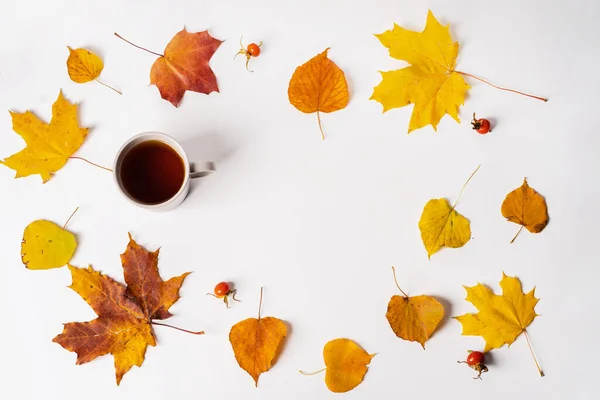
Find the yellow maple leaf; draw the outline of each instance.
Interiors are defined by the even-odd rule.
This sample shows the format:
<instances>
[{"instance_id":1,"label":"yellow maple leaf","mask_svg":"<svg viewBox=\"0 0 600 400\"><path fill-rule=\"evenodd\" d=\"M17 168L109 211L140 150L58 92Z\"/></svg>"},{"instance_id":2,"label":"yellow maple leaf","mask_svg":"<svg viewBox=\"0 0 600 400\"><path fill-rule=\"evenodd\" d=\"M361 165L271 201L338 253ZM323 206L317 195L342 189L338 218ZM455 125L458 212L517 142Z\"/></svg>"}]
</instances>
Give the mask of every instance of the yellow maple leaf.
<instances>
[{"instance_id":1,"label":"yellow maple leaf","mask_svg":"<svg viewBox=\"0 0 600 400\"><path fill-rule=\"evenodd\" d=\"M394 279L398 288L404 296L395 295L389 300L386 316L391 328L397 336L405 340L417 342L425 349L425 343L433 333L441 321L444 315L444 308L442 304L434 298L430 296L422 295L409 297L399 286L396 279L394 266L392 268L394 275Z\"/></svg>"},{"instance_id":2,"label":"yellow maple leaf","mask_svg":"<svg viewBox=\"0 0 600 400\"><path fill-rule=\"evenodd\" d=\"M511 345L519 335L524 332L527 336L526 329L537 315L534 309L539 300L535 295L535 286L529 293L525 294L518 278L506 276L504 272L500 284L502 295L497 295L489 288L479 283L475 286L471 287L464 286L467 292L466 300L472 303L479 312L475 314L469 313L454 318L462 324L463 330L462 335L480 336L486 341L484 352L501 347L505 344ZM542 372L538 365L539 372L543 376Z\"/></svg>"},{"instance_id":3,"label":"yellow maple leaf","mask_svg":"<svg viewBox=\"0 0 600 400\"><path fill-rule=\"evenodd\" d=\"M429 258L443 247L458 248L466 244L470 239L471 232L469 220L457 212L455 208L466 186L481 166L478 166L465 183L460 192L454 205L452 207L446 198L430 199L426 204L424 208L418 225L421 233L421 237Z\"/></svg>"},{"instance_id":4,"label":"yellow maple leaf","mask_svg":"<svg viewBox=\"0 0 600 400\"><path fill-rule=\"evenodd\" d=\"M549 221L548 211L545 199L536 191L529 186L525 178L522 186L510 192L506 197L501 206L501 213L507 220L522 225L510 243L513 243L516 238L524 227L531 233L540 233L547 225Z\"/></svg>"},{"instance_id":5,"label":"yellow maple leaf","mask_svg":"<svg viewBox=\"0 0 600 400\"><path fill-rule=\"evenodd\" d=\"M235 357L240 367L246 371L255 381L255 386L258 386L258 380L260 375L271 368L276 357L287 334L287 329L286 325L282 320L272 317L261 318L260 311L262 303L262 287L259 307L258 318L249 318L239 322L232 326L229 335L229 339L233 349Z\"/></svg>"},{"instance_id":6,"label":"yellow maple leaf","mask_svg":"<svg viewBox=\"0 0 600 400\"><path fill-rule=\"evenodd\" d=\"M10 168L16 171L15 179L38 173L45 184L54 173L63 167L67 161L79 148L86 138L89 128L79 128L77 114L77 105L71 103L63 97L62 90L52 108L52 118L49 124L44 123L29 111L22 113L10 112L13 123L13 130L25 139L26 147L17 153L0 162Z\"/></svg>"},{"instance_id":7,"label":"yellow maple leaf","mask_svg":"<svg viewBox=\"0 0 600 400\"><path fill-rule=\"evenodd\" d=\"M459 47L458 42L453 42L449 30L449 26L442 26L429 10L426 26L423 32L410 31L394 24L394 28L376 36L384 46L388 48L391 57L406 61L412 65L398 70L382 72L382 82L375 88L371 98L381 103L385 112L391 109L413 104L414 106L409 126L408 133L430 124L437 130L437 126L443 116L447 113L460 123L459 114L459 106L463 104L466 92L470 87L459 73L454 70Z\"/></svg>"},{"instance_id":8,"label":"yellow maple leaf","mask_svg":"<svg viewBox=\"0 0 600 400\"><path fill-rule=\"evenodd\" d=\"M327 57L328 48L324 52L314 57L310 60L296 69L290 81L288 91L289 102L300 111L306 113L316 113L323 140L325 138L321 124L320 116L320 112L327 113L340 110L346 107L349 101L349 93L347 84L344 73L336 64Z\"/></svg>"},{"instance_id":9,"label":"yellow maple leaf","mask_svg":"<svg viewBox=\"0 0 600 400\"><path fill-rule=\"evenodd\" d=\"M307 373L298 371L304 375L313 375L326 370L325 381L329 390L336 393L342 393L352 390L362 382L367 371L370 363L375 354L369 354L351 339L342 338L329 341L324 347L323 351L323 355L326 368L312 373Z\"/></svg>"},{"instance_id":10,"label":"yellow maple leaf","mask_svg":"<svg viewBox=\"0 0 600 400\"><path fill-rule=\"evenodd\" d=\"M35 270L56 268L61 267L67 264L71 258L77 246L77 242L75 237L72 233L50 221L42 220L36 220L28 225L24 231L21 249L22 261L27 268Z\"/></svg>"}]
</instances>

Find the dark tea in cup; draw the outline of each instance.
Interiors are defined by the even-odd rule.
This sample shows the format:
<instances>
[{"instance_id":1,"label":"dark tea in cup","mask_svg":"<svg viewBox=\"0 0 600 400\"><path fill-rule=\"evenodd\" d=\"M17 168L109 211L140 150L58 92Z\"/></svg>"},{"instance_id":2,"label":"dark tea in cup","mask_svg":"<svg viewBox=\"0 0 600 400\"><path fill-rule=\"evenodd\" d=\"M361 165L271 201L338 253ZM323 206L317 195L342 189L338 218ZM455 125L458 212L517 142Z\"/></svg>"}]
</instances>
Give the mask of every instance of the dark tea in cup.
<instances>
[{"instance_id":1,"label":"dark tea in cup","mask_svg":"<svg viewBox=\"0 0 600 400\"><path fill-rule=\"evenodd\" d=\"M122 158L120 169L120 178L123 188L131 198L141 203L152 205L163 203L176 195L183 185L185 180L185 162L175 149L166 143L159 140L147 140L134 145Z\"/></svg>"}]
</instances>

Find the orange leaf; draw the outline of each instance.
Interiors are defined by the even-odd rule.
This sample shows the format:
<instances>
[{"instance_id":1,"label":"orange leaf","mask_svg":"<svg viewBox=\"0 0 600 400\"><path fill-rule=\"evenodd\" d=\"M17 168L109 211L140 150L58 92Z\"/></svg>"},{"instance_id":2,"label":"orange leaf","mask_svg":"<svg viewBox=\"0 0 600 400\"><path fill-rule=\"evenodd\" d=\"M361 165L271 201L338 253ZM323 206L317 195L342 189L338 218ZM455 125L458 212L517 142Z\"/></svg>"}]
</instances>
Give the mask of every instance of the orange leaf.
<instances>
[{"instance_id":1,"label":"orange leaf","mask_svg":"<svg viewBox=\"0 0 600 400\"><path fill-rule=\"evenodd\" d=\"M153 65L150 74L150 81L157 86L163 99L167 100L177 107L180 103L186 90L207 94L219 91L215 75L209 64L210 59L223 41L211 37L207 30L195 33L188 33L185 28L174 36L165 49L164 56L158 58Z\"/></svg>"},{"instance_id":2,"label":"orange leaf","mask_svg":"<svg viewBox=\"0 0 600 400\"><path fill-rule=\"evenodd\" d=\"M347 84L344 73L334 62L327 58L328 48L324 52L316 56L296 69L290 81L288 91L289 102L300 111L306 113L317 113L319 125L323 140L324 136L321 124L319 112L327 113L340 110L346 107L349 101L349 93Z\"/></svg>"},{"instance_id":3,"label":"orange leaf","mask_svg":"<svg viewBox=\"0 0 600 400\"><path fill-rule=\"evenodd\" d=\"M399 287L396 279L394 266L392 268L394 275L394 279L398 288L405 296L393 295L389 302L386 317L394 333L400 338L406 340L420 343L425 349L425 343L433 333L441 321L444 315L444 309L442 304L433 297L424 295L409 297Z\"/></svg>"},{"instance_id":4,"label":"orange leaf","mask_svg":"<svg viewBox=\"0 0 600 400\"><path fill-rule=\"evenodd\" d=\"M425 343L430 337L441 321L444 315L444 308L436 299L430 296L423 295L411 297L404 297L397 295L393 295L389 302L386 317L392 329L397 336L403 339L420 343L425 349Z\"/></svg>"},{"instance_id":5,"label":"orange leaf","mask_svg":"<svg viewBox=\"0 0 600 400\"><path fill-rule=\"evenodd\" d=\"M540 233L547 225L549 221L547 206L544 197L529 186L525 178L522 186L510 192L506 197L501 208L502 215L509 221L522 225L522 226L510 243L514 241L524 226L530 233Z\"/></svg>"},{"instance_id":6,"label":"orange leaf","mask_svg":"<svg viewBox=\"0 0 600 400\"><path fill-rule=\"evenodd\" d=\"M117 385L134 364L139 367L143 363L147 346L155 346L156 342L152 325L154 319L165 319L172 315L167 310L179 297L179 290L187 273L163 283L158 273L157 262L158 250L151 253L138 245L130 236L130 242L126 251L122 256L124 275L127 287L91 268L83 269L69 265L73 281L70 287L88 303L99 317L89 322L74 322L65 324L63 332L52 340L71 352L77 352L77 365L87 363L102 355L113 354Z\"/></svg>"},{"instance_id":7,"label":"orange leaf","mask_svg":"<svg viewBox=\"0 0 600 400\"><path fill-rule=\"evenodd\" d=\"M259 376L270 369L287 334L287 329L286 325L282 320L272 317L261 318L260 313L260 309L262 302L262 287L259 308L258 318L249 318L239 322L232 327L229 334L229 339L239 366L247 372L254 380L257 387Z\"/></svg>"}]
</instances>

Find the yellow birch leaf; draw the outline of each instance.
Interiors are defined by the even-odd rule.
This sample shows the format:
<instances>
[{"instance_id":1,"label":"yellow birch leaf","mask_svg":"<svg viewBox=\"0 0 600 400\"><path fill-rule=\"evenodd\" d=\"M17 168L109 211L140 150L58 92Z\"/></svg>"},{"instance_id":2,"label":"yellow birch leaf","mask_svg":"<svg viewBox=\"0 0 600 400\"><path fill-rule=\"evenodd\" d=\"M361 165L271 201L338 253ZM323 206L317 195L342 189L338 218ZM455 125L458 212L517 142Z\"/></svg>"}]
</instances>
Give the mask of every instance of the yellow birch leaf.
<instances>
[{"instance_id":1,"label":"yellow birch leaf","mask_svg":"<svg viewBox=\"0 0 600 400\"><path fill-rule=\"evenodd\" d=\"M394 28L376 36L389 51L391 57L408 62L410 66L394 71L382 72L382 81L375 89L371 98L382 104L384 112L411 104L414 106L407 133L431 124L435 131L442 117L447 114L460 123L459 108L464 102L465 94L470 87L459 73L454 70L459 47L458 42L453 42L449 30L449 26L442 26L429 10L424 32L416 32L405 29L395 24Z\"/></svg>"},{"instance_id":2,"label":"yellow birch leaf","mask_svg":"<svg viewBox=\"0 0 600 400\"><path fill-rule=\"evenodd\" d=\"M50 221L42 220L36 220L28 225L24 231L21 249L22 262L28 269L37 270L43 270L61 267L67 264L73 255L77 246L77 242L75 237L72 233Z\"/></svg>"},{"instance_id":3,"label":"yellow birch leaf","mask_svg":"<svg viewBox=\"0 0 600 400\"><path fill-rule=\"evenodd\" d=\"M10 168L16 171L15 178L23 177L38 173L45 184L53 174L64 166L69 158L76 152L83 143L87 135L89 128L79 128L77 113L78 106L67 101L60 91L58 98L52 106L52 118L49 124L44 123L29 111L22 113L10 112L13 124L13 130L25 140L27 147L0 162Z\"/></svg>"},{"instance_id":4,"label":"yellow birch leaf","mask_svg":"<svg viewBox=\"0 0 600 400\"><path fill-rule=\"evenodd\" d=\"M67 46L69 50L69 56L67 60L67 67L69 76L75 83L85 83L97 79L104 67L103 62L96 54L86 49L80 48L73 50L71 47Z\"/></svg>"},{"instance_id":5,"label":"yellow birch leaf","mask_svg":"<svg viewBox=\"0 0 600 400\"><path fill-rule=\"evenodd\" d=\"M423 243L427 251L429 258L443 247L458 248L464 246L470 239L471 233L469 220L456 211L455 207L465 188L480 167L479 165L464 184L457 198L455 205L451 206L447 199L443 198L429 200L424 207L419 223L419 227Z\"/></svg>"},{"instance_id":6,"label":"yellow birch leaf","mask_svg":"<svg viewBox=\"0 0 600 400\"><path fill-rule=\"evenodd\" d=\"M349 93L347 84L344 73L336 64L327 57L328 48L324 52L316 56L296 69L290 81L288 91L288 95L290 103L301 112L308 113L316 113L323 140L324 135L320 119L320 112L328 113L340 110L346 107L349 101Z\"/></svg>"},{"instance_id":7,"label":"yellow birch leaf","mask_svg":"<svg viewBox=\"0 0 600 400\"><path fill-rule=\"evenodd\" d=\"M360 347L357 343L350 339L341 338L329 341L324 347L323 351L323 355L326 368L325 381L329 390L336 393L341 393L350 391L360 384L363 380L374 354L369 354ZM312 373L307 373L298 371L304 375L313 375L323 371L323 369Z\"/></svg>"},{"instance_id":8,"label":"yellow birch leaf","mask_svg":"<svg viewBox=\"0 0 600 400\"><path fill-rule=\"evenodd\" d=\"M466 244L469 240L471 235L470 224L469 220L457 212L445 198L428 200L424 208L419 222L419 226L423 243L427 251L429 258L443 247L458 248Z\"/></svg>"},{"instance_id":9,"label":"yellow birch leaf","mask_svg":"<svg viewBox=\"0 0 600 400\"><path fill-rule=\"evenodd\" d=\"M511 242L513 242L524 227L531 233L540 233L547 225L549 221L548 211L545 199L536 191L529 186L525 178L522 186L510 192L506 197L502 204L501 211L502 215L509 221L521 225L521 227Z\"/></svg>"},{"instance_id":10,"label":"yellow birch leaf","mask_svg":"<svg viewBox=\"0 0 600 400\"><path fill-rule=\"evenodd\" d=\"M233 349L235 357L240 367L246 371L255 381L255 386L258 386L258 380L260 375L271 368L283 342L287 334L287 329L286 325L282 320L272 317L261 318L260 314L260 310L262 302L262 287L259 308L258 318L249 318L239 322L232 326L229 335L229 339Z\"/></svg>"},{"instance_id":11,"label":"yellow birch leaf","mask_svg":"<svg viewBox=\"0 0 600 400\"><path fill-rule=\"evenodd\" d=\"M404 296L394 295L389 302L386 317L393 331L398 337L408 341L418 342L425 350L425 343L431 336L444 317L444 308L442 304L433 297L425 295L413 296L409 297L399 286L396 279L394 266L392 268L394 275L394 279L398 288Z\"/></svg>"}]
</instances>

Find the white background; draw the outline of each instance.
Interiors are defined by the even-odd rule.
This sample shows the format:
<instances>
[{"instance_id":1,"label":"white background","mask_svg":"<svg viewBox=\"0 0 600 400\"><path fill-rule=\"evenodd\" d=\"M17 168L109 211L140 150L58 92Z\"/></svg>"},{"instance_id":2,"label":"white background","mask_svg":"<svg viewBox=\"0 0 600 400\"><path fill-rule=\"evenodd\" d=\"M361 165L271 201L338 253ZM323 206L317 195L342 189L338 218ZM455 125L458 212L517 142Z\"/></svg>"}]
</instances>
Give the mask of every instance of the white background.
<instances>
[{"instance_id":1,"label":"white background","mask_svg":"<svg viewBox=\"0 0 600 400\"><path fill-rule=\"evenodd\" d=\"M300 1L4 0L0 20L0 110L31 111L47 121L60 88L69 100L80 103L80 123L92 130L77 155L110 167L117 149L130 135L149 130L163 131L180 140L192 159L215 160L219 172L195 184L189 198L175 211L158 215L132 206L119 196L110 173L73 159L44 186L38 176L14 180L14 171L0 167L0 302L2 306L0 397L7 399L225 399L329 399L339 397L326 390L323 374L305 378L296 371L321 369L323 344L337 337L353 338L370 353L376 353L363 383L343 397L350 399L389 398L592 399L598 356L592 341L598 334L598 262L592 258L598 245L599 64L600 4L596 1L379 1L306 0ZM169 323L208 333L197 337L157 326L158 347L149 348L142 368L133 368L116 387L112 355L76 367L75 356L50 340L62 330L62 322L94 319L92 309L71 289L69 270L28 271L19 260L23 227L39 217L62 224L77 205L80 209L68 226L80 242L72 263L96 268L122 282L119 254L126 248L128 231L149 250L161 247L160 270L165 279L191 270ZM474 80L461 112L462 125L445 116L435 133L430 126L406 135L412 106L381 114L381 105L369 99L382 71L402 67L373 36L397 24L420 32L430 7L442 24L450 23L452 36L461 43L457 67L497 83L548 97L547 103L500 91ZM519 276L526 291L537 285L539 317L527 328L546 377L539 378L524 337L494 352L483 381L473 381L474 371L455 363L470 349L483 349L482 338L461 336L461 323L447 318L424 349L395 337L385 318L388 299L397 293L389 266L396 265L400 284L410 294L431 294L444 301L448 318L473 311L462 286L483 282L497 291L502 272ZM208 29L214 37L225 40L211 60L221 92L209 95L187 92L178 109L160 98L157 87L147 85L154 57L112 36L115 31L138 44L159 52L184 25L192 32ZM300 113L287 102L287 86L294 69L328 47L330 58L345 71L352 97L347 109L322 116L327 139L320 140L316 116ZM260 285L265 286L263 313L283 319L292 327L284 349L274 368L261 376L258 389L236 362L227 335L232 324L256 315ZM467 187L457 209L471 220L472 238L463 248L442 250L428 261L417 226L425 202L443 196L453 202L467 177L480 163L482 167ZM537 236L524 231L513 245L509 243L519 226L505 221L499 210L505 194L522 184L523 177L548 200L551 223ZM123 97L96 83L74 84L66 73L67 46L91 48L106 61L101 79L123 91ZM0 156L4 158L23 148L23 141L12 130L8 111L0 112ZM234 281L242 302L227 311L220 301L204 295L220 280ZM263 53L251 63L255 73L245 71L243 57L233 61L242 32L247 42L264 40ZM493 133L482 137L469 128L472 112L494 119Z\"/></svg>"}]
</instances>

